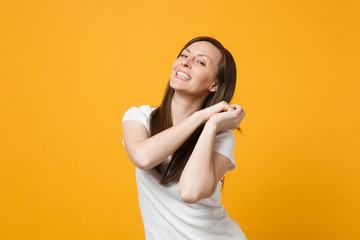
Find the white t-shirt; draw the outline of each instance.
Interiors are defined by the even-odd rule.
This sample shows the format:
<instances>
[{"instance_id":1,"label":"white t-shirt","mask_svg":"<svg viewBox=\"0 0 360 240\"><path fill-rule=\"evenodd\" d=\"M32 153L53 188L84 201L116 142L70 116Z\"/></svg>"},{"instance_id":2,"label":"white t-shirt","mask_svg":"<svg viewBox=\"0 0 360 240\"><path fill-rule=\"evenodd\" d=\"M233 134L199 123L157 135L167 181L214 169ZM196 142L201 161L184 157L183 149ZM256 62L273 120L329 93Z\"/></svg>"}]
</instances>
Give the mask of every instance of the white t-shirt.
<instances>
[{"instance_id":1,"label":"white t-shirt","mask_svg":"<svg viewBox=\"0 0 360 240\"><path fill-rule=\"evenodd\" d=\"M171 182L165 186L160 184L161 175L155 169L143 170L135 167L139 204L145 231L146 240L175 240L179 239L204 240L228 240L232 239L243 240L247 239L236 221L229 217L224 207L220 202L221 195L220 191L221 187L221 181L218 182L217 187L214 193L211 197L201 200L194 204L189 204L182 201L179 194L178 182ZM216 134L214 151L224 155L233 163L229 170L231 170L236 167L233 153L235 142L232 130ZM143 105L138 108L134 107L130 108L124 115L122 121L130 120L134 120L143 124L149 133L149 119L151 112L155 109L147 105Z\"/></svg>"}]
</instances>

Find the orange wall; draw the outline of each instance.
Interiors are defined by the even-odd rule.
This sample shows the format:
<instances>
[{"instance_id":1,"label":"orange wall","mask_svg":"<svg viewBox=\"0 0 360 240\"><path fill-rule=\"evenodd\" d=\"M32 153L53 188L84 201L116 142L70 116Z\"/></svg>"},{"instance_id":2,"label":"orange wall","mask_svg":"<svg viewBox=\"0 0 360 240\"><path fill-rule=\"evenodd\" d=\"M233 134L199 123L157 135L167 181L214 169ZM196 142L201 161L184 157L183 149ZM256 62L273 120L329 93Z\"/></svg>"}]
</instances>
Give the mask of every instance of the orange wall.
<instances>
[{"instance_id":1,"label":"orange wall","mask_svg":"<svg viewBox=\"0 0 360 240\"><path fill-rule=\"evenodd\" d=\"M230 215L238 221L249 240L360 239L359 136L359 59L360 26L359 1L342 0L294 1L277 0L267 1L186 0L182 1L25 1L2 1L0 12L0 80L0 125L0 239L13 240L100 239L145 239L138 207L133 164L128 160L122 144L121 117L128 108L145 104L155 105L159 104L175 58L182 46L194 36L209 35L219 39L234 55L238 68L238 84L234 101L246 109L246 116L241 126L243 134L236 133L236 151L237 169L228 175L223 193L223 202Z\"/></svg>"}]
</instances>

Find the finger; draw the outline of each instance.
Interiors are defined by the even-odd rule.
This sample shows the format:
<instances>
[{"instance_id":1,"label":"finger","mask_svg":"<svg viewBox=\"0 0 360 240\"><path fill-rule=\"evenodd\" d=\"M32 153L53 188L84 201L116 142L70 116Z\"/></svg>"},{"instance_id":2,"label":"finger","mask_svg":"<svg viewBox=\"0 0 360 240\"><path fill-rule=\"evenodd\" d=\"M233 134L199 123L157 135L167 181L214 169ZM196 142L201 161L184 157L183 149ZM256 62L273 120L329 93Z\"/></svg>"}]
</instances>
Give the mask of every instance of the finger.
<instances>
[{"instance_id":1,"label":"finger","mask_svg":"<svg viewBox=\"0 0 360 240\"><path fill-rule=\"evenodd\" d=\"M240 106L236 104L232 104L231 106L237 111L239 111L241 115L245 115L245 110Z\"/></svg>"},{"instance_id":2,"label":"finger","mask_svg":"<svg viewBox=\"0 0 360 240\"><path fill-rule=\"evenodd\" d=\"M245 115L245 111L242 107L241 109L241 115L244 116Z\"/></svg>"},{"instance_id":3,"label":"finger","mask_svg":"<svg viewBox=\"0 0 360 240\"><path fill-rule=\"evenodd\" d=\"M237 104L231 104L230 106L235 110L239 109L240 107L241 109L241 106Z\"/></svg>"},{"instance_id":4,"label":"finger","mask_svg":"<svg viewBox=\"0 0 360 240\"><path fill-rule=\"evenodd\" d=\"M222 112L230 112L234 110L227 102L223 101L220 103L222 108Z\"/></svg>"}]
</instances>

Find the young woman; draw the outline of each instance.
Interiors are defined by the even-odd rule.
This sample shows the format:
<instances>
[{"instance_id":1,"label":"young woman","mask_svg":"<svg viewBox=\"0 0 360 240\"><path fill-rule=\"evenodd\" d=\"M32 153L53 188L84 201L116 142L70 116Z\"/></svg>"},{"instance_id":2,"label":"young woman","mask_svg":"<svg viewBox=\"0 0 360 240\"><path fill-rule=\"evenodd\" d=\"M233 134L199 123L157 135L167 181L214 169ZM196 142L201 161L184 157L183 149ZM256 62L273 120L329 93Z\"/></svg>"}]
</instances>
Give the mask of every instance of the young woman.
<instances>
[{"instance_id":1,"label":"young woman","mask_svg":"<svg viewBox=\"0 0 360 240\"><path fill-rule=\"evenodd\" d=\"M235 168L235 162L233 152L235 143L232 130L237 129L245 114L244 110L240 106L235 104L229 105L235 89L236 77L236 68L234 60L229 51L224 48L220 42L210 37L197 37L188 42L182 50L172 66L172 71L165 95L160 106L156 108L146 105L130 108L125 114L122 121L125 148L130 159L136 167L136 175L139 203L147 240L168 240L183 239L208 240L247 239L236 221L228 217L227 212L220 202L222 179L226 172Z\"/></svg>"}]
</instances>

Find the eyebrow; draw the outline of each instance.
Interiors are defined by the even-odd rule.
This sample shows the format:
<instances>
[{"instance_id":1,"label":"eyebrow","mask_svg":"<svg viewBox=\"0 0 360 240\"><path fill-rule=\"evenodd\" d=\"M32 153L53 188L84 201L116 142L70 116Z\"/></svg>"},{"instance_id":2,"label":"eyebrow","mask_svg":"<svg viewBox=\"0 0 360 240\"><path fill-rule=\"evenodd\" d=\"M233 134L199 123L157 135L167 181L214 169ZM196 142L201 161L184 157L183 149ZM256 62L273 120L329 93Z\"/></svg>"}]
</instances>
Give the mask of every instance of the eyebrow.
<instances>
[{"instance_id":1,"label":"eyebrow","mask_svg":"<svg viewBox=\"0 0 360 240\"><path fill-rule=\"evenodd\" d=\"M203 56L208 58L211 63L211 58L208 56L204 54L198 54L198 56ZM185 50L186 50L190 53L192 52L190 50L186 48Z\"/></svg>"}]
</instances>

